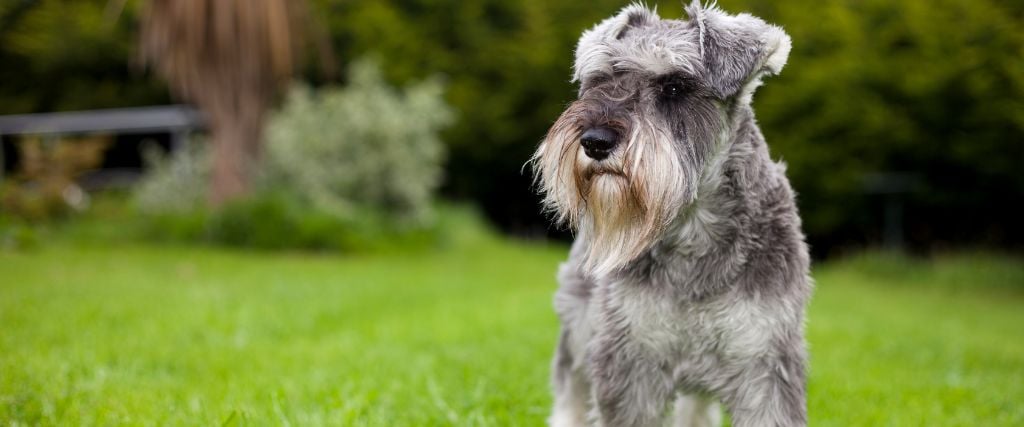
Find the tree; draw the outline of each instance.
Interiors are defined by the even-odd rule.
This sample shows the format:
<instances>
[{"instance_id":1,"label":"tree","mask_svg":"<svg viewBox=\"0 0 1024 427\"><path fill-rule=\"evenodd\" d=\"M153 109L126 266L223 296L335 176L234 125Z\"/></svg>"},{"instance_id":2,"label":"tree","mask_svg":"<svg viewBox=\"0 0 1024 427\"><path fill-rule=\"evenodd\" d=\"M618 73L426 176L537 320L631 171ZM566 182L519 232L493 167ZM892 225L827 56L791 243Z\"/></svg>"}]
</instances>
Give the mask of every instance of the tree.
<instances>
[{"instance_id":1,"label":"tree","mask_svg":"<svg viewBox=\"0 0 1024 427\"><path fill-rule=\"evenodd\" d=\"M213 171L209 191L209 201L215 206L246 193L250 186L252 167L260 160L262 121L274 99L291 79L308 16L304 0L150 0L143 12L140 38L141 53L145 62L153 65L158 74L165 79L176 94L195 103L206 115L211 129L213 148Z\"/></svg>"}]
</instances>

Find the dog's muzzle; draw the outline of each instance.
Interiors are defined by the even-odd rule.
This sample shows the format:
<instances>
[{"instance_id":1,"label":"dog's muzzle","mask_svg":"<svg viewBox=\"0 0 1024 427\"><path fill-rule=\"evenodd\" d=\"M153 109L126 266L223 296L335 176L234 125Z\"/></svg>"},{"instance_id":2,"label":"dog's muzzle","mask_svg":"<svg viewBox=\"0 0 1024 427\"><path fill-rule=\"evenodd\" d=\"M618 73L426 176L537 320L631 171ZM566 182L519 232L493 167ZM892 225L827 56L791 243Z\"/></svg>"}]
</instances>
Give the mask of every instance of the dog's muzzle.
<instances>
[{"instance_id":1,"label":"dog's muzzle","mask_svg":"<svg viewBox=\"0 0 1024 427\"><path fill-rule=\"evenodd\" d=\"M586 155L594 160L601 161L608 157L617 144L619 136L614 130L604 127L593 127L585 131L580 138L580 143Z\"/></svg>"}]
</instances>

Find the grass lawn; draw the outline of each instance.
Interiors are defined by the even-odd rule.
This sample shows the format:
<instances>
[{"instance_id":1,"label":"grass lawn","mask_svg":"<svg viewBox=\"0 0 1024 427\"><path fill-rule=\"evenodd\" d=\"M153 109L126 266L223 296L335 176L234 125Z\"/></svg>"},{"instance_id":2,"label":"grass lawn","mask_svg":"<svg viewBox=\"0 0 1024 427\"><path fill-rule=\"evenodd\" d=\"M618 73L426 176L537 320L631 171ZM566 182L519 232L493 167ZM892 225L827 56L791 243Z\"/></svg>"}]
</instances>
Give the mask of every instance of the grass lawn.
<instances>
[{"instance_id":1,"label":"grass lawn","mask_svg":"<svg viewBox=\"0 0 1024 427\"><path fill-rule=\"evenodd\" d=\"M342 256L256 252L199 247L57 242L28 251L0 253L0 424L277 425L471 426L478 425L541 426L549 407L548 366L558 327L550 306L556 264L564 257L565 247L480 238L457 242L436 253ZM1024 425L1024 267L1020 259L991 256L947 256L928 262L873 255L816 266L818 288L809 313L809 337L813 357L809 397L812 425L915 426Z\"/></svg>"}]
</instances>

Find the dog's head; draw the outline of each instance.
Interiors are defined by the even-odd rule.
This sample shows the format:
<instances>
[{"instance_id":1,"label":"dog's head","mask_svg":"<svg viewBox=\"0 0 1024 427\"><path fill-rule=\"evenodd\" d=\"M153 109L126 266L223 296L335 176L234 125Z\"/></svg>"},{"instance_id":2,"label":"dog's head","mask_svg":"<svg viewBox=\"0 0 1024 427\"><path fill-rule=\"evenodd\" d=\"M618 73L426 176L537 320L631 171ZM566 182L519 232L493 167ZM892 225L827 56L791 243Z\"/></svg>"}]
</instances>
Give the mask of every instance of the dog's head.
<instances>
[{"instance_id":1,"label":"dog's head","mask_svg":"<svg viewBox=\"0 0 1024 427\"><path fill-rule=\"evenodd\" d=\"M713 7L704 7L696 0L687 8L688 20L661 20L653 10L634 4L582 34L576 50L573 80L579 83L579 96L554 124L532 158L534 170L547 206L560 222L571 225L586 244L584 267L598 276L620 267L649 249L669 224L697 199L730 139L730 115L737 107L748 104L763 75L778 73L786 62L791 42L783 30L747 14L729 15Z\"/></svg>"}]
</instances>

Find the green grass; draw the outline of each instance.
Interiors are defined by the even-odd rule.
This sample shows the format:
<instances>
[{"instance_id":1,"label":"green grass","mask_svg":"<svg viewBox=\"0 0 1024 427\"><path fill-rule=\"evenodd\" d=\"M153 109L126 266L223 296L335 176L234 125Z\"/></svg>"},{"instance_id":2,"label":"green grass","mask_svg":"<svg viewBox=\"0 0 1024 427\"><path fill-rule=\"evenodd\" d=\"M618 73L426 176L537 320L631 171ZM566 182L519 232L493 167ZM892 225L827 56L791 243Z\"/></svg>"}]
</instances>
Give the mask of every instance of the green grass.
<instances>
[{"instance_id":1,"label":"green grass","mask_svg":"<svg viewBox=\"0 0 1024 427\"><path fill-rule=\"evenodd\" d=\"M556 265L564 257L565 247L481 238L460 238L435 253L379 253L352 257L116 243L56 242L20 252L0 253L0 424L261 425L350 425L405 426L541 425L549 407L548 363L558 328L550 304ZM808 316L812 361L809 397L812 425L915 426L1024 425L1024 268L1019 258L980 255L940 257L930 262L876 254L816 267L818 288Z\"/></svg>"}]
</instances>

